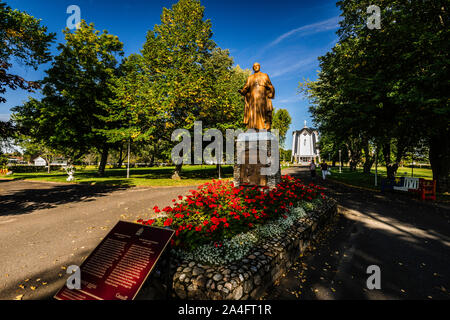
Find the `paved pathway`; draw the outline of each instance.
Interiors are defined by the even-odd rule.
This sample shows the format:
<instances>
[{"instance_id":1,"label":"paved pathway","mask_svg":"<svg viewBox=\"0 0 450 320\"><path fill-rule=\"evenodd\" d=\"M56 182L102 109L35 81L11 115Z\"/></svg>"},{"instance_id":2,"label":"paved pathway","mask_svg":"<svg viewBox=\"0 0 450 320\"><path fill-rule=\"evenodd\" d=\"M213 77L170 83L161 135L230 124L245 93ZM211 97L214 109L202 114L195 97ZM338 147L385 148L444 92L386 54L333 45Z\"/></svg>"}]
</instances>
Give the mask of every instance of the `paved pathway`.
<instances>
[{"instance_id":1,"label":"paved pathway","mask_svg":"<svg viewBox=\"0 0 450 320\"><path fill-rule=\"evenodd\" d=\"M139 218L149 218L155 205L162 207L170 204L173 198L188 191L191 187L126 188L82 185L0 180L0 299L13 299L17 297L24 299L43 299L51 297L64 283L65 273L64 267L73 264L79 265L118 220L134 221Z\"/></svg>"},{"instance_id":2,"label":"paved pathway","mask_svg":"<svg viewBox=\"0 0 450 320\"><path fill-rule=\"evenodd\" d=\"M408 194L389 194L359 190L328 181L323 182L321 177L317 177L316 182L325 186L329 194L338 200L340 214L325 237L317 244L315 249L299 259L278 285L268 292L266 299L450 299L450 208L449 204L425 203L414 199ZM381 270L381 290L368 290L366 286L367 275L366 268L370 265L378 265ZM288 172L309 181L308 173L305 169L291 168Z\"/></svg>"}]
</instances>

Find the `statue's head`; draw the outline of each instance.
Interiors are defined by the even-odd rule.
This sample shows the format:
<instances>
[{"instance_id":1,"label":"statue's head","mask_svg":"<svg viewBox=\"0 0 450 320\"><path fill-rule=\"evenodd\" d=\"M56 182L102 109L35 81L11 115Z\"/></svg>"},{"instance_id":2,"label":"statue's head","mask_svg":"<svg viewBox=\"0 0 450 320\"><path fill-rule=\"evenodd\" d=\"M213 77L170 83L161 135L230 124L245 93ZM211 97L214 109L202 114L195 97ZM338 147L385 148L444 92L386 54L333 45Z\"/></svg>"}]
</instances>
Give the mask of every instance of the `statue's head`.
<instances>
[{"instance_id":1,"label":"statue's head","mask_svg":"<svg viewBox=\"0 0 450 320\"><path fill-rule=\"evenodd\" d=\"M253 64L253 69L255 73L259 72L260 70L260 64L256 62Z\"/></svg>"}]
</instances>

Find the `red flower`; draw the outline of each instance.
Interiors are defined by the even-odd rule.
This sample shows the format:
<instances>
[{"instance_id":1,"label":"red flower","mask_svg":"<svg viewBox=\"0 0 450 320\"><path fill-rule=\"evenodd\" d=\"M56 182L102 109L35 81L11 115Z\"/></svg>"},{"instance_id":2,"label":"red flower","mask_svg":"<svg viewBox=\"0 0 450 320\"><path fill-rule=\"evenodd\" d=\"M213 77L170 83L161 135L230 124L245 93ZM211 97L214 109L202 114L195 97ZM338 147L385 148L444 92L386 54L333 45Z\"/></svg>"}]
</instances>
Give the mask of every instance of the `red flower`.
<instances>
[{"instance_id":1,"label":"red flower","mask_svg":"<svg viewBox=\"0 0 450 320\"><path fill-rule=\"evenodd\" d=\"M165 226L170 226L172 224L173 220L172 218L169 218L165 220L164 225Z\"/></svg>"}]
</instances>

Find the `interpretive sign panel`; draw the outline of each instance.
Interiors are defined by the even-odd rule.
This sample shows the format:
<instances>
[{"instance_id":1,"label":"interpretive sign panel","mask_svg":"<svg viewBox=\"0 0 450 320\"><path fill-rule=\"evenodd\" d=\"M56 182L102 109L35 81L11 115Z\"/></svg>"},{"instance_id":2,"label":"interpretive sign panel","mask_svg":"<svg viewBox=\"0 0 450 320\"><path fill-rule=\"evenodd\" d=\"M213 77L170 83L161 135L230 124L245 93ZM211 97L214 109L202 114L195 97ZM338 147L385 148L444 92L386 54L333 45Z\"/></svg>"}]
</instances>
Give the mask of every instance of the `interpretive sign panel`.
<instances>
[{"instance_id":1,"label":"interpretive sign panel","mask_svg":"<svg viewBox=\"0 0 450 320\"><path fill-rule=\"evenodd\" d=\"M119 221L83 263L80 267L81 271L81 289L70 289L65 285L54 297L59 300L130 300L134 299L164 250L174 234L173 230L147 226L129 222Z\"/></svg>"}]
</instances>

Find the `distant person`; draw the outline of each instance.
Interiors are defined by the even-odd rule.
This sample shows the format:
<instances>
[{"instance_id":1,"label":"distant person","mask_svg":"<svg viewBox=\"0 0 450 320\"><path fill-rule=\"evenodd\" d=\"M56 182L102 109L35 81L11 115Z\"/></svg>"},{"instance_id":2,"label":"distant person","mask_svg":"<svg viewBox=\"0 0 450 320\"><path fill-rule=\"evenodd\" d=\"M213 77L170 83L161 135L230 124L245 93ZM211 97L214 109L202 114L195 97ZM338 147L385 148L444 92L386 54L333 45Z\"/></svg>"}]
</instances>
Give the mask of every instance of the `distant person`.
<instances>
[{"instance_id":1,"label":"distant person","mask_svg":"<svg viewBox=\"0 0 450 320\"><path fill-rule=\"evenodd\" d=\"M313 180L316 176L316 166L314 162L314 160L312 160L310 166L311 178L313 178Z\"/></svg>"},{"instance_id":2,"label":"distant person","mask_svg":"<svg viewBox=\"0 0 450 320\"><path fill-rule=\"evenodd\" d=\"M326 162L324 160L321 165L320 164L323 180L327 179L326 178L326 174L327 175L329 174L328 170L328 166Z\"/></svg>"}]
</instances>

